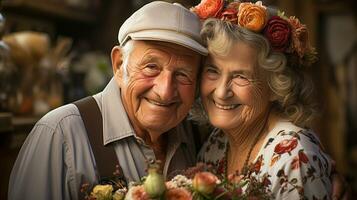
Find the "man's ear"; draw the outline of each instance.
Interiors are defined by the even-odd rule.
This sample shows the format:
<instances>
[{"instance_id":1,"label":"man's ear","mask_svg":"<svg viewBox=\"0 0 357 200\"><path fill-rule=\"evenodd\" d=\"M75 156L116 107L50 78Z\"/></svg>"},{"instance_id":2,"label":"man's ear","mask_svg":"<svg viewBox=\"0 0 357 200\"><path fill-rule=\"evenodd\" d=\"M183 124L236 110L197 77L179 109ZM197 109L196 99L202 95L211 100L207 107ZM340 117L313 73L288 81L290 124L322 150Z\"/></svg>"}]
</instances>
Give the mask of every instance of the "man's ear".
<instances>
[{"instance_id":1,"label":"man's ear","mask_svg":"<svg viewBox=\"0 0 357 200\"><path fill-rule=\"evenodd\" d=\"M122 74L123 68L122 70L123 59L122 50L120 46L114 46L111 52L111 58L113 73L115 80L119 83L120 83L122 78L123 72Z\"/></svg>"}]
</instances>

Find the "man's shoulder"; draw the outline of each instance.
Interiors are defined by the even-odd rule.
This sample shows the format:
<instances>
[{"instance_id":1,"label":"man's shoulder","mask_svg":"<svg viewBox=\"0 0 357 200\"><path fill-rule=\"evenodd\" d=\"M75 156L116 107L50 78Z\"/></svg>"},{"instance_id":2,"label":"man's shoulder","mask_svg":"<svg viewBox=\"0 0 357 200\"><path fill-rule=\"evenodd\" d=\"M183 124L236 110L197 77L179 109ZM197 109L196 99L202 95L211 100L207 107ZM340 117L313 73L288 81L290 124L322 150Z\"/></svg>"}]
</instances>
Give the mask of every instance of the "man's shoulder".
<instances>
[{"instance_id":1,"label":"man's shoulder","mask_svg":"<svg viewBox=\"0 0 357 200\"><path fill-rule=\"evenodd\" d=\"M49 127L49 128L56 129L57 126L62 123L65 122L67 126L78 123L79 120L81 120L81 117L77 107L73 104L71 103L62 106L50 111L41 118L37 123L37 125L45 125Z\"/></svg>"}]
</instances>

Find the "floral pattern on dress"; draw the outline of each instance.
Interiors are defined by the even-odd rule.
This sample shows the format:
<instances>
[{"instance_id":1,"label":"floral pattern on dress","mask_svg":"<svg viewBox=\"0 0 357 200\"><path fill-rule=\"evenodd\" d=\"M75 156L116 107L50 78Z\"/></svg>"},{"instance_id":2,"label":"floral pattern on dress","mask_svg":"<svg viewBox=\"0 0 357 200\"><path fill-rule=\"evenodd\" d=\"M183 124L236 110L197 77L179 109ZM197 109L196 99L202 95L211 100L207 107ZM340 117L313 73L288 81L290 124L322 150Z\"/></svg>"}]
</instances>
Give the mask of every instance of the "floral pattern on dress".
<instances>
[{"instance_id":1,"label":"floral pattern on dress","mask_svg":"<svg viewBox=\"0 0 357 200\"><path fill-rule=\"evenodd\" d=\"M275 199L330 199L331 195L331 182L329 178L332 170L332 161L327 154L325 154L317 136L311 130L300 128L289 122L282 121L277 123L270 133L266 137L264 142L260 150L253 163L249 163L249 175L255 176L269 185ZM199 161L209 164L217 168L217 172L223 174L226 167L225 157L228 143L227 137L219 130L214 130L208 141L204 144L198 157Z\"/></svg>"}]
</instances>

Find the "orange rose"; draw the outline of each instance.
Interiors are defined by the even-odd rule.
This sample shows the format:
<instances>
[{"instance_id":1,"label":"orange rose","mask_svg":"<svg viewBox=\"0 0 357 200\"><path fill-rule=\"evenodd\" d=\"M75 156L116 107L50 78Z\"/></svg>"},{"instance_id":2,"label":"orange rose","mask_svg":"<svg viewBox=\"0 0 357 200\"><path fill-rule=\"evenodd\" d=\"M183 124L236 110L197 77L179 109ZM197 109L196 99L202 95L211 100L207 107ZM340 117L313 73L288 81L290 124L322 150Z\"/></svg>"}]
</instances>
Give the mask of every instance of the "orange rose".
<instances>
[{"instance_id":1,"label":"orange rose","mask_svg":"<svg viewBox=\"0 0 357 200\"><path fill-rule=\"evenodd\" d=\"M202 0L201 3L191 9L194 12L202 19L206 19L210 17L214 17L218 16L222 8L223 8L224 2L223 0Z\"/></svg>"},{"instance_id":2,"label":"orange rose","mask_svg":"<svg viewBox=\"0 0 357 200\"><path fill-rule=\"evenodd\" d=\"M248 3L242 3L239 5L238 18L238 24L243 27L254 32L259 32L263 29L266 24L268 16L266 9L267 8L263 6L259 0L256 4Z\"/></svg>"}]
</instances>

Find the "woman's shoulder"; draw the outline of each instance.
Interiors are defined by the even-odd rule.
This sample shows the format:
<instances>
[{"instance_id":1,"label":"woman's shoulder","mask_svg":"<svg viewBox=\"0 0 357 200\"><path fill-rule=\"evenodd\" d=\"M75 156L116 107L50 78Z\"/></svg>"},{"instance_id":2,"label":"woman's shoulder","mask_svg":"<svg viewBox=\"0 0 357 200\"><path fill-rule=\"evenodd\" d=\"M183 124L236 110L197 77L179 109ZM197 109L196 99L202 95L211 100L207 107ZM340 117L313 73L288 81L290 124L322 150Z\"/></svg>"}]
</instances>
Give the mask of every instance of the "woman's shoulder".
<instances>
[{"instance_id":1,"label":"woman's shoulder","mask_svg":"<svg viewBox=\"0 0 357 200\"><path fill-rule=\"evenodd\" d=\"M317 136L311 129L301 128L289 122L279 122L269 134L265 144L262 148L258 161L262 164L258 174L269 174L273 190L276 195L287 195L286 191L293 190L293 188L304 188L303 196L311 198L316 195L320 196L324 196L326 192L329 192L330 184L329 179L332 165L332 161L329 156L325 153ZM286 185L288 182L293 183L291 187Z\"/></svg>"},{"instance_id":2,"label":"woman's shoulder","mask_svg":"<svg viewBox=\"0 0 357 200\"><path fill-rule=\"evenodd\" d=\"M260 152L261 160L264 160L261 172L274 172L275 174L282 169L289 171L290 170L301 170L301 168L306 168L303 170L312 170L318 172L324 172L327 176L331 169L332 159L325 153L320 141L316 134L310 129L302 128L297 126L290 122L279 122L271 132L270 132L266 141Z\"/></svg>"},{"instance_id":3,"label":"woman's shoulder","mask_svg":"<svg viewBox=\"0 0 357 200\"><path fill-rule=\"evenodd\" d=\"M323 148L319 139L315 132L311 129L305 128L300 127L290 122L280 121L275 126L269 134L267 142L264 148L269 148L267 147L273 148L275 153L282 154L286 153L291 154L295 154L299 152L293 150L297 149L302 150L310 152L318 152L324 149Z\"/></svg>"}]
</instances>

